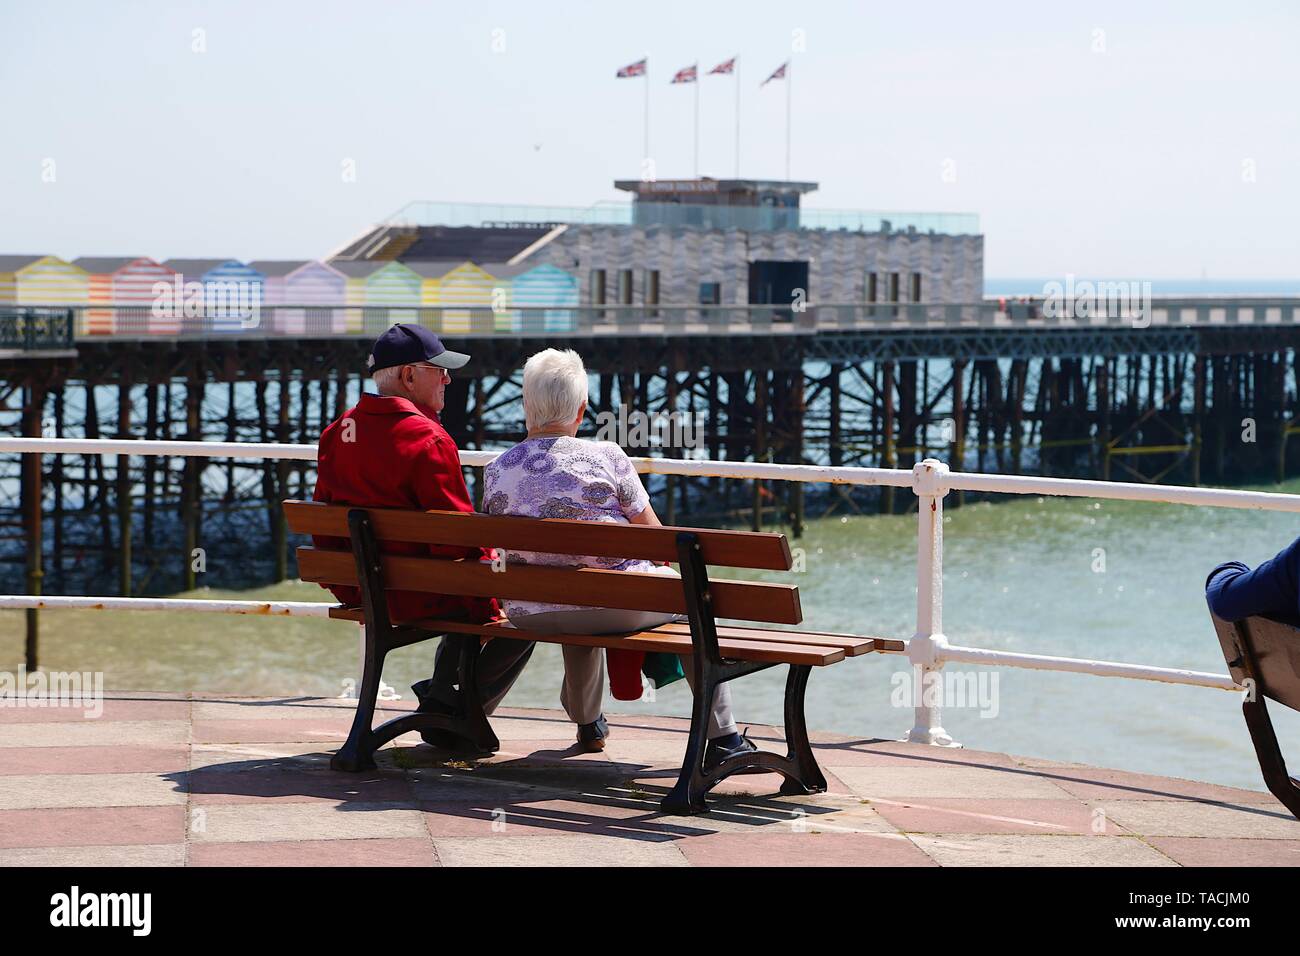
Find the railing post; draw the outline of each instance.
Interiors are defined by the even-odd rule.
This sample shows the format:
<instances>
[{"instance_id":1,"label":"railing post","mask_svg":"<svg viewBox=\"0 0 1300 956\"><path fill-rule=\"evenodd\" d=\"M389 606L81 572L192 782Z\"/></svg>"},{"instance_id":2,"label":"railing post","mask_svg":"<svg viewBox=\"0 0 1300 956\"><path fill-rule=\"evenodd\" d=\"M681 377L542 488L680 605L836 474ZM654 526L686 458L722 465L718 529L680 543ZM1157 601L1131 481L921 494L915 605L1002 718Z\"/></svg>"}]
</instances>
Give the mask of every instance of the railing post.
<instances>
[{"instance_id":1,"label":"railing post","mask_svg":"<svg viewBox=\"0 0 1300 956\"><path fill-rule=\"evenodd\" d=\"M21 455L21 491L26 540L26 562L28 595L38 596L42 593L43 571L43 513L42 509L43 489L43 455L36 453ZM25 437L40 438L43 434L43 413L47 387L42 382L25 386L23 397L23 430ZM28 608L25 613L26 624L24 666L29 673L38 669L39 612L36 608Z\"/></svg>"},{"instance_id":2,"label":"railing post","mask_svg":"<svg viewBox=\"0 0 1300 956\"><path fill-rule=\"evenodd\" d=\"M913 489L918 498L917 611L917 630L908 645L908 656L913 668L914 725L907 735L907 741L950 747L959 746L941 726L942 654L947 645L942 623L943 551L943 499L947 492L948 465L936 459L927 458L913 466Z\"/></svg>"}]
</instances>

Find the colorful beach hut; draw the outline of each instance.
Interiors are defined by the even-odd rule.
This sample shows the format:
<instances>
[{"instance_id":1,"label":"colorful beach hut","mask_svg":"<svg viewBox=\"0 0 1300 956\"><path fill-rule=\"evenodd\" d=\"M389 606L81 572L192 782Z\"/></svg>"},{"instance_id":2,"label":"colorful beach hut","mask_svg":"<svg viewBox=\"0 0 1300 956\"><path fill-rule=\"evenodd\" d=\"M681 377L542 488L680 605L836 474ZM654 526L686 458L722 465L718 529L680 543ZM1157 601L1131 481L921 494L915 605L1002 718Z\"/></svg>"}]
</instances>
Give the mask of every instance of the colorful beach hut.
<instances>
[{"instance_id":1,"label":"colorful beach hut","mask_svg":"<svg viewBox=\"0 0 1300 956\"><path fill-rule=\"evenodd\" d=\"M449 331L445 323L445 316L438 310L440 303L439 291L442 278L461 264L460 259L450 261L405 261L405 265L420 276L422 280L421 291L421 305L424 310L423 321L438 333Z\"/></svg>"},{"instance_id":2,"label":"colorful beach hut","mask_svg":"<svg viewBox=\"0 0 1300 956\"><path fill-rule=\"evenodd\" d=\"M39 307L86 306L88 294L88 277L84 270L55 256L45 255L0 256L0 305L10 305Z\"/></svg>"},{"instance_id":3,"label":"colorful beach hut","mask_svg":"<svg viewBox=\"0 0 1300 956\"><path fill-rule=\"evenodd\" d=\"M157 299L156 284L161 282L174 291L174 272L150 257L129 256L125 257L81 257L72 262L87 273L89 307L84 314L84 321L78 329L78 334L97 335L144 333L151 331L152 306ZM92 308L103 304L105 308Z\"/></svg>"},{"instance_id":4,"label":"colorful beach hut","mask_svg":"<svg viewBox=\"0 0 1300 956\"><path fill-rule=\"evenodd\" d=\"M264 276L264 300L266 305L278 307L272 311L272 329L276 334L297 335L318 335L342 333L347 329L345 312L347 277L337 269L317 261L289 260L260 260L248 264Z\"/></svg>"},{"instance_id":5,"label":"colorful beach hut","mask_svg":"<svg viewBox=\"0 0 1300 956\"><path fill-rule=\"evenodd\" d=\"M511 303L515 306L531 307L530 311L514 311L514 331L572 332L576 327L576 308L579 303L579 284L576 276L554 265L543 264L518 272L511 281ZM545 311L538 313L531 308L545 307Z\"/></svg>"},{"instance_id":6,"label":"colorful beach hut","mask_svg":"<svg viewBox=\"0 0 1300 956\"><path fill-rule=\"evenodd\" d=\"M401 262L369 260L348 262L335 261L329 264L347 277L346 296L348 305L363 307L347 309L347 331L378 334L396 322L414 323L419 321L418 309L421 304L423 278Z\"/></svg>"},{"instance_id":7,"label":"colorful beach hut","mask_svg":"<svg viewBox=\"0 0 1300 956\"><path fill-rule=\"evenodd\" d=\"M196 282L203 286L203 307L202 327L214 332L247 332L261 324L264 277L260 272L237 260L231 259L170 259L162 264L181 277L182 287ZM179 331L180 319L186 315L182 310L173 309L173 316L166 320L175 324L175 331Z\"/></svg>"},{"instance_id":8,"label":"colorful beach hut","mask_svg":"<svg viewBox=\"0 0 1300 956\"><path fill-rule=\"evenodd\" d=\"M377 261L332 261L328 264L345 276L344 301L349 308L344 309L344 331L348 333L359 333L363 328L366 288L366 279L384 264Z\"/></svg>"},{"instance_id":9,"label":"colorful beach hut","mask_svg":"<svg viewBox=\"0 0 1300 956\"><path fill-rule=\"evenodd\" d=\"M509 279L495 276L479 265L469 261L457 263L408 263L422 274L426 285L425 302L441 310L441 331L453 334L466 334L481 326L488 313L480 311L496 307L498 313L493 316L493 327L500 331L509 331L512 323L507 309L510 287ZM464 307L477 307L473 313Z\"/></svg>"}]
</instances>

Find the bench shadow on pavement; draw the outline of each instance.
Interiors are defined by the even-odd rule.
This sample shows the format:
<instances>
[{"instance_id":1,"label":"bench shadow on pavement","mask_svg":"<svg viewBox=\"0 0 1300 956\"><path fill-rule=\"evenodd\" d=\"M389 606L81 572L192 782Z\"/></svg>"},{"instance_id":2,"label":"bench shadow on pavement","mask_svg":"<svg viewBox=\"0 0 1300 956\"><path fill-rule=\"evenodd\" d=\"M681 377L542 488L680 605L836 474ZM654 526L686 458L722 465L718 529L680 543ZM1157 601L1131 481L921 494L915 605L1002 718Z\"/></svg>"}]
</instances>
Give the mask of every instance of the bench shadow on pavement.
<instances>
[{"instance_id":1,"label":"bench shadow on pavement","mask_svg":"<svg viewBox=\"0 0 1300 956\"><path fill-rule=\"evenodd\" d=\"M711 794L708 814L688 816L664 814L658 805L677 779L677 768L647 763L584 758L576 749L537 749L526 755L499 754L480 762L419 744L384 748L378 755L380 767L360 775L329 770L329 751L282 754L268 753L161 775L198 805L238 806L247 804L325 802L342 812L368 812L401 808L421 810L430 816L433 835L474 835L480 825L489 834L495 822L516 833L524 828L655 841L721 832L787 832L813 828L817 818L863 803L851 796L779 796L780 776L773 774L732 777L728 788ZM209 745L237 753L257 752L258 744Z\"/></svg>"}]
</instances>

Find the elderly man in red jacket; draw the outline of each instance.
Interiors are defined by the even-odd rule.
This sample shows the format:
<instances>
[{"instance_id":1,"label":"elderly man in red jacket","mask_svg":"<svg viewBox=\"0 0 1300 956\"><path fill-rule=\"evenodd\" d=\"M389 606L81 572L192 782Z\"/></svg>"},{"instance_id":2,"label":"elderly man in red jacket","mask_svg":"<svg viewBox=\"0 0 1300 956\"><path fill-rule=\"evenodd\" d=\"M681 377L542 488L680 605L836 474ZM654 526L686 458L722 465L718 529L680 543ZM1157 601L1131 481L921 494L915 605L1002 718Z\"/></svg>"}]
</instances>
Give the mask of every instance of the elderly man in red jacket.
<instances>
[{"instance_id":1,"label":"elderly man in red jacket","mask_svg":"<svg viewBox=\"0 0 1300 956\"><path fill-rule=\"evenodd\" d=\"M451 370L464 366L470 356L447 350L436 336L419 325L396 324L377 339L366 362L378 394L364 393L356 406L326 428L320 439L314 500L343 505L473 512L455 442L439 422ZM501 615L495 599L392 591L388 593L390 619L398 621L427 617L454 618L482 624ZM512 686L532 652L533 642L495 637L481 650L477 671L485 711L490 714ZM450 713L456 709L456 655L445 652L445 639L439 644L432 678L413 685L421 711ZM383 553L417 553L462 560L491 560L492 554L484 549L380 541ZM424 731L425 741L436 746L455 747L460 740L446 731ZM361 603L357 587L329 586L336 599L345 604ZM337 539L317 538L318 546L347 546Z\"/></svg>"}]
</instances>

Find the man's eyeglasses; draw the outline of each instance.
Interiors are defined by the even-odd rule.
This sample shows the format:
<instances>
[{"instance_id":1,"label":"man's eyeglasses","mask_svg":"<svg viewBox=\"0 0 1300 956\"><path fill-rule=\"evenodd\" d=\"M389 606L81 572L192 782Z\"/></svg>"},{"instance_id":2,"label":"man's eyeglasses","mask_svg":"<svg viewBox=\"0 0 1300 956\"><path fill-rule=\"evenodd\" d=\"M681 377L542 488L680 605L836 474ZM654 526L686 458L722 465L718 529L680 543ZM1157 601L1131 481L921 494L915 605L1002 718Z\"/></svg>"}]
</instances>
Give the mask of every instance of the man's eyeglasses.
<instances>
[{"instance_id":1,"label":"man's eyeglasses","mask_svg":"<svg viewBox=\"0 0 1300 956\"><path fill-rule=\"evenodd\" d=\"M448 382L452 379L448 370L440 366L426 363L412 363L412 368L423 370L435 370L439 372L445 377Z\"/></svg>"}]
</instances>

